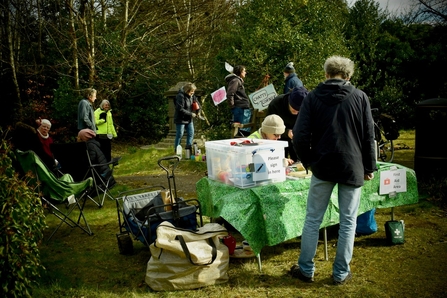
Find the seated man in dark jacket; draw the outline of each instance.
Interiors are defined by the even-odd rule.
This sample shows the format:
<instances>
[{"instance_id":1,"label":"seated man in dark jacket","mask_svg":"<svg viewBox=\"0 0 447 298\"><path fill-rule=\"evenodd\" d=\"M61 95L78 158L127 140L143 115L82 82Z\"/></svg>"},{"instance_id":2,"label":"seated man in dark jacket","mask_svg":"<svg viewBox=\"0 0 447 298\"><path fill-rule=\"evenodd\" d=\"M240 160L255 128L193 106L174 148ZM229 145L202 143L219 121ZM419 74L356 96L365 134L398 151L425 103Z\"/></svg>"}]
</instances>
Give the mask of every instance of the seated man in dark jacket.
<instances>
[{"instance_id":1,"label":"seated man in dark jacket","mask_svg":"<svg viewBox=\"0 0 447 298\"><path fill-rule=\"evenodd\" d=\"M92 130L88 129L84 129L79 131L77 138L79 142L86 142L87 147L89 156L92 164L97 164L101 166L97 167L98 172L105 182L110 176L109 189L116 183L112 175L112 171L103 152L101 150L99 142L95 139L96 133Z\"/></svg>"}]
</instances>

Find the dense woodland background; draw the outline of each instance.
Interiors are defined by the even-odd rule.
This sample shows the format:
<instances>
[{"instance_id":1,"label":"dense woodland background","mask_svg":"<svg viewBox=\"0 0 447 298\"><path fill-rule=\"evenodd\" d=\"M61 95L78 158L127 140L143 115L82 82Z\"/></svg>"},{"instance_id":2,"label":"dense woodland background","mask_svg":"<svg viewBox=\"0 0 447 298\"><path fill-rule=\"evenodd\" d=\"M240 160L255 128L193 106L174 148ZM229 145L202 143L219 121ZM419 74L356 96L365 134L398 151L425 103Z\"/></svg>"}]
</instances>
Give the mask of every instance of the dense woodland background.
<instances>
[{"instance_id":1,"label":"dense woodland background","mask_svg":"<svg viewBox=\"0 0 447 298\"><path fill-rule=\"evenodd\" d=\"M324 79L323 64L327 57L335 54L347 56L356 62L356 72L351 81L369 95L373 106L396 117L401 128L414 128L414 104L426 99L447 96L447 0L414 0L411 9L395 16L379 8L379 4L371 0L358 0L351 8L345 0L171 0L0 0L0 75L1 93L0 126L6 127L20 121L31 124L39 117L52 119L54 136L57 141L71 141L76 134L77 105L85 88L92 87L98 90L97 107L102 99L110 100L120 139L155 143L167 134L167 99L163 94L179 81L194 81L202 92L203 107L210 124L202 125L205 134L227 128L230 114L225 102L215 108L209 94L224 85L225 70L224 61L233 65L242 64L247 67L246 90L250 93L257 89L267 73L277 92L282 90L283 80L282 70L289 61L293 61L298 75L308 89L312 89Z\"/></svg>"}]
</instances>

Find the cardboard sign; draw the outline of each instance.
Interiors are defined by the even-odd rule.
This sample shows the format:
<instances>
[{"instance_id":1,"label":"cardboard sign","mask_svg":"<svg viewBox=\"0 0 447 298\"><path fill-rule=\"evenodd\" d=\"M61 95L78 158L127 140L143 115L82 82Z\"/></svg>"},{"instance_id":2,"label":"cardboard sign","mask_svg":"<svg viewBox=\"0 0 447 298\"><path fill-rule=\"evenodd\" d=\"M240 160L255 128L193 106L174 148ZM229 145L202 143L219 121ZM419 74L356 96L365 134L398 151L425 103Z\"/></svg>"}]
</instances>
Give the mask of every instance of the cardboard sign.
<instances>
[{"instance_id":1,"label":"cardboard sign","mask_svg":"<svg viewBox=\"0 0 447 298\"><path fill-rule=\"evenodd\" d=\"M393 193L403 192L407 192L406 173L406 169L395 169L397 170L392 170L380 172L380 183L379 194L381 195Z\"/></svg>"},{"instance_id":2,"label":"cardboard sign","mask_svg":"<svg viewBox=\"0 0 447 298\"><path fill-rule=\"evenodd\" d=\"M267 108L272 99L276 97L277 93L274 88L273 84L272 84L260 89L253 93L249 95L252 104L254 109L259 109L257 110L261 111Z\"/></svg>"}]
</instances>

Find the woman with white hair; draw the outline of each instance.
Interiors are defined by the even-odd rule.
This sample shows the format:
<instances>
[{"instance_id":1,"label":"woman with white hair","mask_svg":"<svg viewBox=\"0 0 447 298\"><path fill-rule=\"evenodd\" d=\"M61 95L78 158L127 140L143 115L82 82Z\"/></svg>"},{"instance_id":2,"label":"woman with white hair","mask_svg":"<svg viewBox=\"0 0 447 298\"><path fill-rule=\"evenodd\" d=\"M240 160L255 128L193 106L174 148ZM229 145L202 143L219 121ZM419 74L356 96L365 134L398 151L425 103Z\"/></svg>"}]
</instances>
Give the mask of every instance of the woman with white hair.
<instances>
[{"instance_id":1,"label":"woman with white hair","mask_svg":"<svg viewBox=\"0 0 447 298\"><path fill-rule=\"evenodd\" d=\"M98 141L105 156L108 162L111 161L111 142L112 138L116 138L117 134L114 126L113 119L111 111L112 111L110 103L108 100L102 100L98 109L96 109L94 113L95 117L95 121L97 126L97 130L96 132Z\"/></svg>"},{"instance_id":2,"label":"woman with white hair","mask_svg":"<svg viewBox=\"0 0 447 298\"><path fill-rule=\"evenodd\" d=\"M39 127L37 129L37 135L40 142L42 146L44 156L41 156L41 158L47 166L51 169L58 166L58 162L57 161L54 157L52 152L50 148L50 146L53 142L53 140L49 133L52 124L51 123L48 119L42 119L41 118Z\"/></svg>"}]
</instances>

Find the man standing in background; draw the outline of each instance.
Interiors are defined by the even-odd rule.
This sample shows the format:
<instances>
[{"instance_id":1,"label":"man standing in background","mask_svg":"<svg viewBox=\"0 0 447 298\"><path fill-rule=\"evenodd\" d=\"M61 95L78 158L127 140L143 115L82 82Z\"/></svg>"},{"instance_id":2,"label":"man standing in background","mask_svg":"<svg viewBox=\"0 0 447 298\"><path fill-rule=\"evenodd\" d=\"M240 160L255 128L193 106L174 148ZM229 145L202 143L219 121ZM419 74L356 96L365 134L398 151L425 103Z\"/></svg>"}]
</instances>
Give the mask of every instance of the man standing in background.
<instances>
[{"instance_id":1,"label":"man standing in background","mask_svg":"<svg viewBox=\"0 0 447 298\"><path fill-rule=\"evenodd\" d=\"M78 103L78 130L86 129L90 129L96 133L96 125L94 113L93 104L96 99L97 91L92 88L87 88L84 95L85 97Z\"/></svg>"},{"instance_id":2,"label":"man standing in background","mask_svg":"<svg viewBox=\"0 0 447 298\"><path fill-rule=\"evenodd\" d=\"M302 81L298 78L295 72L295 70L293 62L289 62L285 67L283 71L283 73L285 81L284 92L282 93L286 94L290 92L295 88L298 87L302 87L303 85Z\"/></svg>"}]
</instances>

